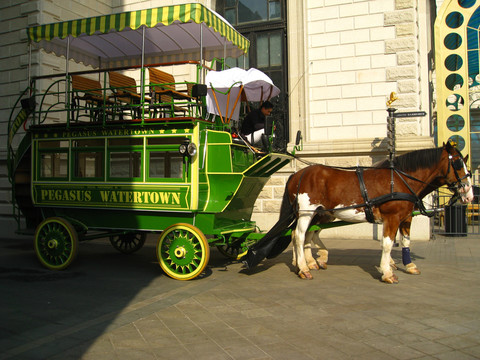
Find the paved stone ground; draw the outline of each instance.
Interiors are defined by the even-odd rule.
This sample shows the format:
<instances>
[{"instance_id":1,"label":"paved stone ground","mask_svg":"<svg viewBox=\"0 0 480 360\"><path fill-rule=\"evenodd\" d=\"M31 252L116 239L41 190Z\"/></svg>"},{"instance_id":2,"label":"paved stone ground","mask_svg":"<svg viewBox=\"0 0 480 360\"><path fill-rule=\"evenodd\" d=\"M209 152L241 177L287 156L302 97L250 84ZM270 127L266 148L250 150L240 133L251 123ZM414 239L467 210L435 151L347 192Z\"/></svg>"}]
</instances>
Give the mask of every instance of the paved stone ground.
<instances>
[{"instance_id":1,"label":"paved stone ground","mask_svg":"<svg viewBox=\"0 0 480 360\"><path fill-rule=\"evenodd\" d=\"M291 271L291 248L278 257L263 263L251 273L243 270L241 264L228 262L213 248L206 276L188 282L172 280L163 274L155 260L155 238L149 238L144 248L132 255L125 256L115 251L107 241L100 240L81 244L79 256L66 271L54 272L42 269L34 256L31 239L0 240L0 359L210 359L480 359L480 237L439 237L429 242L412 242L412 257L423 273L419 277L402 272L400 248L392 251L399 264L399 285L388 285L380 282L376 268L380 259L380 242L371 240L324 240L330 251L329 269L316 272L312 281L301 280Z\"/></svg>"}]
</instances>

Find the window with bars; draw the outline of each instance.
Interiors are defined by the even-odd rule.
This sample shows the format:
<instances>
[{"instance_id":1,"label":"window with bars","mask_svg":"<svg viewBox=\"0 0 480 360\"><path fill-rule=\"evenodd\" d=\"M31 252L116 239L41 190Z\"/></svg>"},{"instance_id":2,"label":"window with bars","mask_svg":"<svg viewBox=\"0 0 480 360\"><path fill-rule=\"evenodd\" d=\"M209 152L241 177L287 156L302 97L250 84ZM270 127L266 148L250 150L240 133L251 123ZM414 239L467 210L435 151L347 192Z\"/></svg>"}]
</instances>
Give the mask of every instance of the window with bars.
<instances>
[{"instance_id":1,"label":"window with bars","mask_svg":"<svg viewBox=\"0 0 480 360\"><path fill-rule=\"evenodd\" d=\"M287 55L287 43L286 32L287 28L286 5L286 0L217 0L216 10L240 32L250 40L249 54L236 59L226 58L226 67L257 68L269 76L277 87L281 90L281 94L270 100L274 105L274 110L270 116L275 128L275 140L278 148L285 148L288 141L288 122ZM258 107L260 104L249 104L253 107Z\"/></svg>"}]
</instances>

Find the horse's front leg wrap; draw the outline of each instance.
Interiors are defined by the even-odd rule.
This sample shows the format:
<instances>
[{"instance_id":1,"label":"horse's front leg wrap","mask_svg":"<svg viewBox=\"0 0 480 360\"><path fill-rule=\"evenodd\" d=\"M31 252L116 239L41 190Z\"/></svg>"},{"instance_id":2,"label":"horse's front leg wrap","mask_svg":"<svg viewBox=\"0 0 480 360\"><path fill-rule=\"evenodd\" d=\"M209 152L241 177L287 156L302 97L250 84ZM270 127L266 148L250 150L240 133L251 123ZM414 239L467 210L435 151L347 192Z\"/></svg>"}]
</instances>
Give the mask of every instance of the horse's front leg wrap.
<instances>
[{"instance_id":1,"label":"horse's front leg wrap","mask_svg":"<svg viewBox=\"0 0 480 360\"><path fill-rule=\"evenodd\" d=\"M420 271L417 267L412 261L410 255L410 240L408 236L403 236L402 239L402 262L406 269L406 272L410 274L419 275Z\"/></svg>"},{"instance_id":2,"label":"horse's front leg wrap","mask_svg":"<svg viewBox=\"0 0 480 360\"><path fill-rule=\"evenodd\" d=\"M402 250L402 261L405 266L411 263L412 261L411 262L410 252L410 248L408 247L403 247Z\"/></svg>"}]
</instances>

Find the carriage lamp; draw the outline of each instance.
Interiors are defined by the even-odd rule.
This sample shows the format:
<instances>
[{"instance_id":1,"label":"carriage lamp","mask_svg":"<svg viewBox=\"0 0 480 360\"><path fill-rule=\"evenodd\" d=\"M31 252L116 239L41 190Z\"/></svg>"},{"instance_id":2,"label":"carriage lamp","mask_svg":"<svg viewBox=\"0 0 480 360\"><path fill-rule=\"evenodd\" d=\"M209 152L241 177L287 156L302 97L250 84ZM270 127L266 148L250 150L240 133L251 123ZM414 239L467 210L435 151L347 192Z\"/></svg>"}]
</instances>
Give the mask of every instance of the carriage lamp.
<instances>
[{"instance_id":1,"label":"carriage lamp","mask_svg":"<svg viewBox=\"0 0 480 360\"><path fill-rule=\"evenodd\" d=\"M187 147L187 152L189 156L193 157L197 152L197 148L195 144L193 143L189 143Z\"/></svg>"},{"instance_id":2,"label":"carriage lamp","mask_svg":"<svg viewBox=\"0 0 480 360\"><path fill-rule=\"evenodd\" d=\"M183 143L180 145L179 150L180 154L187 156L193 157L196 153L197 152L197 148L195 144L190 142L189 139L185 139Z\"/></svg>"},{"instance_id":3,"label":"carriage lamp","mask_svg":"<svg viewBox=\"0 0 480 360\"><path fill-rule=\"evenodd\" d=\"M187 148L188 144L184 143L182 143L179 148L179 152L180 154L185 155L187 151Z\"/></svg>"}]
</instances>

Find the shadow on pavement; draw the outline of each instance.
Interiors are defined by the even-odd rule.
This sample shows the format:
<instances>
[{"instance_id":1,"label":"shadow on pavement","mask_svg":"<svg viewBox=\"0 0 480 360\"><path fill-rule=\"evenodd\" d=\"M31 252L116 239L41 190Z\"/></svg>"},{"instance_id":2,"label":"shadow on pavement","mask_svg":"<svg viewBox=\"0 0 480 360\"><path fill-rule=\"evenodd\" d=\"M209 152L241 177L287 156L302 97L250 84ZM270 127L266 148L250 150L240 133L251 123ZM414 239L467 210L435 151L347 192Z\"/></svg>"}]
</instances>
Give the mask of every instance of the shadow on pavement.
<instances>
[{"instance_id":1,"label":"shadow on pavement","mask_svg":"<svg viewBox=\"0 0 480 360\"><path fill-rule=\"evenodd\" d=\"M128 306L186 286L189 282L176 281L165 276L157 262L155 252L156 238L148 239L143 248L133 254L127 255L120 253L112 247L107 239L103 239L82 243L76 260L64 271L53 271L43 268L37 260L33 248L33 238L0 239L0 286L2 293L0 304L0 345L2 352L0 359L16 358L27 359L42 359L49 358L73 348L88 349L90 343L109 328L122 325L118 318L120 314L128 321ZM80 349L72 358L81 358L82 354Z\"/></svg>"}]
</instances>

